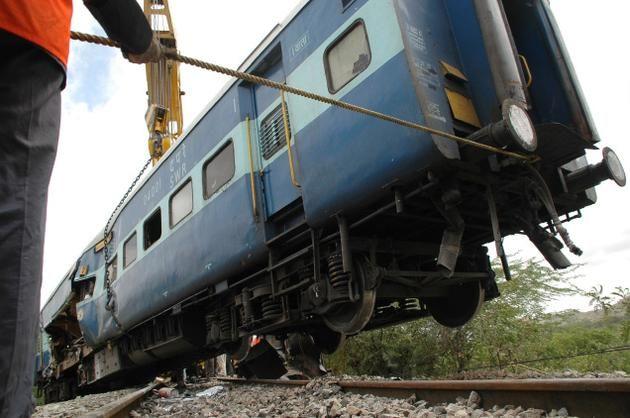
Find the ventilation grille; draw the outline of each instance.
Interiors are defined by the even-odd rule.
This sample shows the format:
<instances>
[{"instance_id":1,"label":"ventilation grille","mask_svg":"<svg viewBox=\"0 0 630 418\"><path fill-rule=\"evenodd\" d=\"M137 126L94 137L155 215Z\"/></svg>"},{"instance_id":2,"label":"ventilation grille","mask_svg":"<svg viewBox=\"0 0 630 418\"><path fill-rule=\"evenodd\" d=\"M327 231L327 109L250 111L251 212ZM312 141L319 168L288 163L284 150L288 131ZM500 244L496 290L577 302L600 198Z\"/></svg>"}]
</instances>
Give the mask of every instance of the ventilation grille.
<instances>
[{"instance_id":1,"label":"ventilation grille","mask_svg":"<svg viewBox=\"0 0 630 418\"><path fill-rule=\"evenodd\" d=\"M286 145L284 123L282 109L281 105L275 109L262 121L260 129L260 146L264 159L268 160ZM291 128L289 123L289 133Z\"/></svg>"}]
</instances>

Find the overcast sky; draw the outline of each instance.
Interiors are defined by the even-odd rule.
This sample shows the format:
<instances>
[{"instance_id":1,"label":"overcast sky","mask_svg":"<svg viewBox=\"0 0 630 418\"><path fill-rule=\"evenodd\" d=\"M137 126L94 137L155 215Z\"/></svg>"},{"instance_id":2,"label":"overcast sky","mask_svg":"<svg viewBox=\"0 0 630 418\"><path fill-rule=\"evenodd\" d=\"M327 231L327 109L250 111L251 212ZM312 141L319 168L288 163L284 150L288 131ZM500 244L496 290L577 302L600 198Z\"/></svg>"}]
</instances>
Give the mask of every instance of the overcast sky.
<instances>
[{"instance_id":1,"label":"overcast sky","mask_svg":"<svg viewBox=\"0 0 630 418\"><path fill-rule=\"evenodd\" d=\"M113 49L72 43L67 87L64 93L61 130L57 160L50 186L42 297L44 302L86 246L104 226L105 222L148 156L146 127L144 123L146 82L144 67L130 64ZM630 139L626 129L630 115L630 55L622 52L628 47L621 41L630 39L630 26L626 23L630 12L630 2L615 0L552 0L552 5L603 143L615 149L630 171ZM284 19L300 0L232 0L228 2L170 0L180 51L184 54L234 68L238 66L276 24ZM585 251L584 257L572 259L585 265L577 271L583 276L575 282L585 289L601 283L608 291L619 285L627 286L630 267L630 223L627 219L630 200L629 192L608 182L598 188L599 204L584 211L584 218L568 225L574 241ZM186 92L183 103L186 123L193 121L227 80L223 77L182 65L182 88ZM72 23L73 30L103 34L80 0L75 0L75 11ZM511 238L506 241L506 250L524 257L537 256L528 241L520 238ZM589 307L585 299L576 298L557 302L556 309ZM590 153L590 161L600 161L599 153Z\"/></svg>"}]
</instances>

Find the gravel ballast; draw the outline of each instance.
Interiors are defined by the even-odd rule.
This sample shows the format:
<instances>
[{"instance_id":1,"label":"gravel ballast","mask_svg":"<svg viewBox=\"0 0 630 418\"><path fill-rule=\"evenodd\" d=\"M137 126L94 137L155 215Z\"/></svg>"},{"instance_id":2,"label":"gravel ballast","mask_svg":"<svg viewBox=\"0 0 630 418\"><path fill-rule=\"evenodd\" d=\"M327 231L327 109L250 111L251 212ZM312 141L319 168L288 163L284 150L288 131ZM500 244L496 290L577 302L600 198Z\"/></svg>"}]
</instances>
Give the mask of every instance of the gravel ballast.
<instances>
[{"instance_id":1,"label":"gravel ballast","mask_svg":"<svg viewBox=\"0 0 630 418\"><path fill-rule=\"evenodd\" d=\"M33 418L61 418L78 417L86 413L91 412L111 403L123 397L132 393L138 389L126 389L116 391L79 397L69 401L47 404L36 408Z\"/></svg>"},{"instance_id":2,"label":"gravel ballast","mask_svg":"<svg viewBox=\"0 0 630 418\"><path fill-rule=\"evenodd\" d=\"M130 415L135 418L148 417L283 417L291 418L308 417L335 417L348 418L358 416L364 417L385 418L403 417L408 418L465 418L500 417L523 418L570 417L569 411L563 408L558 410L546 411L531 409L526 410L518 406L497 406L484 410L479 407L482 400L476 392L472 392L468 398L458 398L449 403L431 405L414 397L404 400L346 393L332 380L323 379L313 381L304 387L292 387L265 385L243 385L214 381L199 385L189 386L188 390L181 394L170 398L161 398L154 396L146 400Z\"/></svg>"}]
</instances>

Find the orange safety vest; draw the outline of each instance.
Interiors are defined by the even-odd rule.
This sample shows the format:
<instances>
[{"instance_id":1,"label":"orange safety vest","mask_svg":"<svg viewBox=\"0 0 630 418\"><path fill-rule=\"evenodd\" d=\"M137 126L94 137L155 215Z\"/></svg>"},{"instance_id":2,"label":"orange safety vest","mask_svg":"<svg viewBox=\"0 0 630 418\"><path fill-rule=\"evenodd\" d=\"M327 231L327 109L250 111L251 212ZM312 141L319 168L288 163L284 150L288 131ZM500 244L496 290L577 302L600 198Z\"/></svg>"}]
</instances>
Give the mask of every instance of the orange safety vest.
<instances>
[{"instance_id":1,"label":"orange safety vest","mask_svg":"<svg viewBox=\"0 0 630 418\"><path fill-rule=\"evenodd\" d=\"M72 0L0 0L0 28L29 41L43 48L67 66L70 38L70 25L72 13Z\"/></svg>"}]
</instances>

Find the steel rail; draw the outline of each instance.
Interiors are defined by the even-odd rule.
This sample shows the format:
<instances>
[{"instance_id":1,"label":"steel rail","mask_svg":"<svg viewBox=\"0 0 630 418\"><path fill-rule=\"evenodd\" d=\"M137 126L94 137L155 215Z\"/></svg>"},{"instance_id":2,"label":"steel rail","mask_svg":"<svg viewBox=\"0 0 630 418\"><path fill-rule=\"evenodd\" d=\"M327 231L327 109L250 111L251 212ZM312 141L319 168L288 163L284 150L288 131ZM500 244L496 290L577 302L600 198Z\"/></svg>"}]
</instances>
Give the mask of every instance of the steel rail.
<instances>
[{"instance_id":1,"label":"steel rail","mask_svg":"<svg viewBox=\"0 0 630 418\"><path fill-rule=\"evenodd\" d=\"M146 396L151 394L153 391L164 384L161 382L153 382L145 387L134 392L92 412L80 416L80 418L125 418L129 416L130 411L134 409Z\"/></svg>"},{"instance_id":2,"label":"steel rail","mask_svg":"<svg viewBox=\"0 0 630 418\"><path fill-rule=\"evenodd\" d=\"M513 405L549 411L566 407L571 416L613 418L630 417L630 379L506 379L504 380L467 380L387 381L378 380L366 381L350 380L328 381L341 387L345 392L403 399L415 395L417 399L431 403L454 402L457 397L468 397L471 391L476 391L481 397L482 402L480 406L489 409L496 405L502 406ZM218 380L239 384L263 384L293 386L305 386L309 382L302 380L295 381L273 380L249 380L230 378L221 378Z\"/></svg>"}]
</instances>

